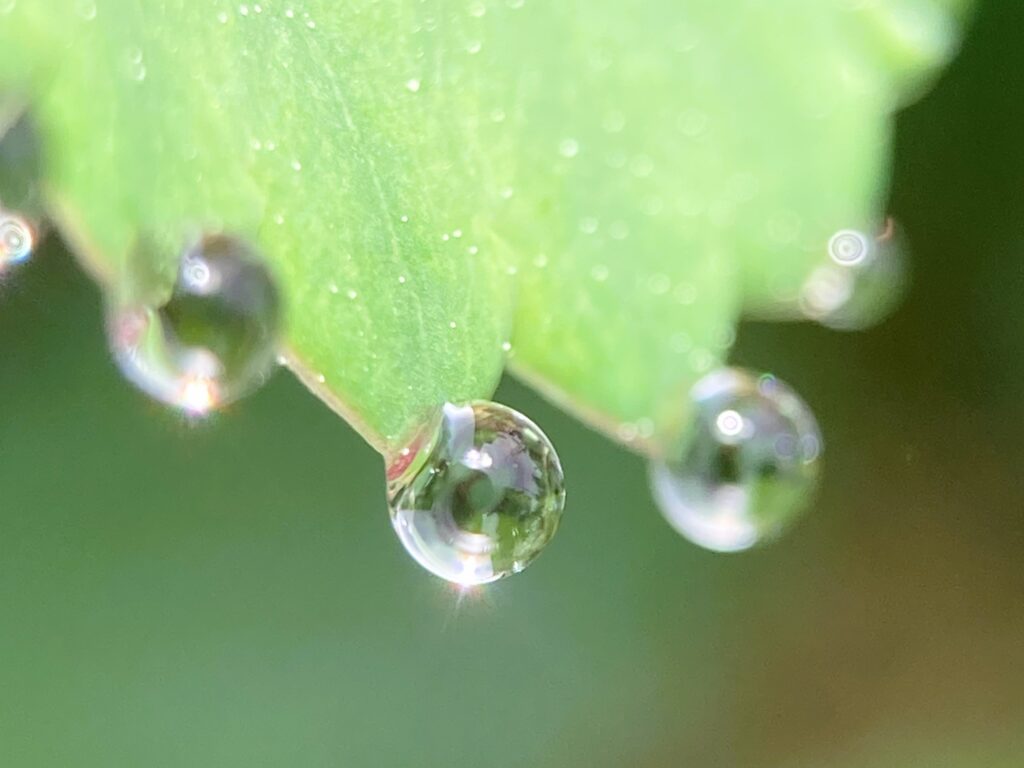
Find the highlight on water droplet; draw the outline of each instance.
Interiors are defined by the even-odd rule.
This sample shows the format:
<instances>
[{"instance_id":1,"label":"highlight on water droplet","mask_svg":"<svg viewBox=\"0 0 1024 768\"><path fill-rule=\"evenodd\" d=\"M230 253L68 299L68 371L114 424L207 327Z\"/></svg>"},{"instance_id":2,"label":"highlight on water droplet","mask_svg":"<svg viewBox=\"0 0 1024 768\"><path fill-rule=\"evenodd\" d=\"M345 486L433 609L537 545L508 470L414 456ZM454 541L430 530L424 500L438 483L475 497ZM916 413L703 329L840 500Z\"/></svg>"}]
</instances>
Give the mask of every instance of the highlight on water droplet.
<instances>
[{"instance_id":1,"label":"highlight on water droplet","mask_svg":"<svg viewBox=\"0 0 1024 768\"><path fill-rule=\"evenodd\" d=\"M773 377L735 368L723 368L706 375L692 388L693 423L680 453L670 460L651 462L650 473L653 494L666 520L687 539L709 550L720 552L742 551L777 538L806 509L817 486L823 442L812 411L790 387Z\"/></svg>"},{"instance_id":2,"label":"highlight on water droplet","mask_svg":"<svg viewBox=\"0 0 1024 768\"><path fill-rule=\"evenodd\" d=\"M179 262L175 282L163 302L137 298L152 292L152 287L131 280L122 294L108 302L107 319L108 340L115 361L126 378L151 397L198 417L244 396L261 385L273 369L281 317L281 300L276 286L262 260L242 241L223 235L208 235L184 250Z\"/></svg>"},{"instance_id":3,"label":"highlight on water droplet","mask_svg":"<svg viewBox=\"0 0 1024 768\"><path fill-rule=\"evenodd\" d=\"M477 401L462 405L446 404L419 435L390 462L388 469L388 495L392 525L409 554L425 569L445 580L465 586L489 583L523 570L540 554L557 530L564 506L565 497L563 471L551 442L536 425L520 413L497 403Z\"/></svg>"},{"instance_id":4,"label":"highlight on water droplet","mask_svg":"<svg viewBox=\"0 0 1024 768\"><path fill-rule=\"evenodd\" d=\"M35 242L35 233L30 223L19 214L0 208L0 274L9 267L27 261L32 254Z\"/></svg>"},{"instance_id":5,"label":"highlight on water droplet","mask_svg":"<svg viewBox=\"0 0 1024 768\"><path fill-rule=\"evenodd\" d=\"M858 230L848 229L838 231L830 239L827 246L828 259L810 273L801 290L800 305L805 317L837 330L862 330L883 320L894 311L903 295L908 281L906 252L898 225L890 218L876 237Z\"/></svg>"}]
</instances>

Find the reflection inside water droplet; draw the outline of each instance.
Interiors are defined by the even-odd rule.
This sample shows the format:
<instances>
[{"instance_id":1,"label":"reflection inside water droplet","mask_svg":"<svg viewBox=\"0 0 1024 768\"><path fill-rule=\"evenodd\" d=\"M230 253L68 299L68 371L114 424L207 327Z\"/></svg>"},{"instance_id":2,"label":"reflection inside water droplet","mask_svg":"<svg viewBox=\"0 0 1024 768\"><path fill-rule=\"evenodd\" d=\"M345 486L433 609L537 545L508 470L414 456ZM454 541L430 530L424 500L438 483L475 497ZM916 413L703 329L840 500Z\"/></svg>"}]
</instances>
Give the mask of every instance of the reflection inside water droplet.
<instances>
[{"instance_id":1,"label":"reflection inside water droplet","mask_svg":"<svg viewBox=\"0 0 1024 768\"><path fill-rule=\"evenodd\" d=\"M890 218L880 235L873 237L857 230L841 230L830 238L827 249L828 260L815 268L803 285L800 300L802 311L808 318L839 330L860 330L880 322L896 308L907 284L907 259L898 225Z\"/></svg>"},{"instance_id":2,"label":"reflection inside water droplet","mask_svg":"<svg viewBox=\"0 0 1024 768\"><path fill-rule=\"evenodd\" d=\"M759 377L743 369L722 369L705 376L693 389L694 424L679 459L651 464L651 478L654 495L668 522L690 541L713 551L731 552L744 550L777 537L806 507L817 482L822 444L819 429L807 405L786 385L771 376Z\"/></svg>"},{"instance_id":3,"label":"reflection inside water droplet","mask_svg":"<svg viewBox=\"0 0 1024 768\"><path fill-rule=\"evenodd\" d=\"M541 430L524 416L504 406L487 402L475 402L460 406L448 404L412 444L398 454L388 468L390 512L393 526L406 549L419 564L439 577L461 585L486 584L522 570L537 557L556 532L565 503L562 469L553 447Z\"/></svg>"},{"instance_id":4,"label":"reflection inside water droplet","mask_svg":"<svg viewBox=\"0 0 1024 768\"><path fill-rule=\"evenodd\" d=\"M149 396L198 416L243 396L262 384L273 367L281 311L278 292L264 264L246 245L232 238L217 235L206 237L185 251L179 262L175 283L166 302L151 304L131 296L145 287L135 286L126 295L111 302L108 311L107 330L113 357L125 376Z\"/></svg>"},{"instance_id":5,"label":"reflection inside water droplet","mask_svg":"<svg viewBox=\"0 0 1024 768\"><path fill-rule=\"evenodd\" d=\"M28 260L32 253L35 239L34 231L28 221L17 213L0 209L0 272L11 266Z\"/></svg>"}]
</instances>

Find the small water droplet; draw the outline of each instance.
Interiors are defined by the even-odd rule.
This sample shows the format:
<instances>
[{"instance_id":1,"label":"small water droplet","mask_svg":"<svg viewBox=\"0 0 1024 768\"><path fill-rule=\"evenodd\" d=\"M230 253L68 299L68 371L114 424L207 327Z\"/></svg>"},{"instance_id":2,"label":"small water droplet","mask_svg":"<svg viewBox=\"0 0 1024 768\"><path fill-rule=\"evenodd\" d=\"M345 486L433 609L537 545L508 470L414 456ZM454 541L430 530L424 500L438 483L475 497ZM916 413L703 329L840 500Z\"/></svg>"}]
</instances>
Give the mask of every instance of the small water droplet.
<instances>
[{"instance_id":1,"label":"small water droplet","mask_svg":"<svg viewBox=\"0 0 1024 768\"><path fill-rule=\"evenodd\" d=\"M293 160L290 165L293 171L298 172L302 171L302 163L298 160Z\"/></svg>"},{"instance_id":2,"label":"small water droplet","mask_svg":"<svg viewBox=\"0 0 1024 768\"><path fill-rule=\"evenodd\" d=\"M696 544L721 553L739 551L775 539L804 511L817 484L822 443L819 429L809 408L790 388L773 377L766 379L743 369L721 369L702 378L691 391L695 421L678 458L651 464L652 489L664 516L673 527Z\"/></svg>"},{"instance_id":3,"label":"small water droplet","mask_svg":"<svg viewBox=\"0 0 1024 768\"><path fill-rule=\"evenodd\" d=\"M482 45L481 41L477 40L473 40L468 43L466 47L467 52L472 55L479 53L482 49Z\"/></svg>"},{"instance_id":4,"label":"small water droplet","mask_svg":"<svg viewBox=\"0 0 1024 768\"><path fill-rule=\"evenodd\" d=\"M560 142L559 147L559 153L564 157L570 159L574 158L578 155L580 148L579 144L575 139L567 138Z\"/></svg>"},{"instance_id":5,"label":"small water droplet","mask_svg":"<svg viewBox=\"0 0 1024 768\"><path fill-rule=\"evenodd\" d=\"M652 159L646 155L637 155L630 161L630 170L633 175L637 177L647 177L652 173L654 165Z\"/></svg>"},{"instance_id":6,"label":"small water droplet","mask_svg":"<svg viewBox=\"0 0 1024 768\"><path fill-rule=\"evenodd\" d=\"M599 227L599 222L597 218L593 217L583 217L579 223L579 229L584 234L591 235L596 233Z\"/></svg>"},{"instance_id":7,"label":"small water droplet","mask_svg":"<svg viewBox=\"0 0 1024 768\"><path fill-rule=\"evenodd\" d=\"M421 85L421 81L417 78L410 78L405 84L406 89L413 93L417 93L420 89Z\"/></svg>"},{"instance_id":8,"label":"small water droplet","mask_svg":"<svg viewBox=\"0 0 1024 768\"><path fill-rule=\"evenodd\" d=\"M265 266L245 244L226 236L214 235L205 237L185 251L179 263L176 281L168 298L161 304L140 303L130 295L118 297L108 305L107 322L108 339L115 360L126 377L148 395L197 416L235 400L261 385L273 365L280 318L280 296Z\"/></svg>"},{"instance_id":9,"label":"small water droplet","mask_svg":"<svg viewBox=\"0 0 1024 768\"><path fill-rule=\"evenodd\" d=\"M11 266L29 260L33 250L35 238L34 230L27 220L18 214L0 209L0 274Z\"/></svg>"},{"instance_id":10,"label":"small water droplet","mask_svg":"<svg viewBox=\"0 0 1024 768\"><path fill-rule=\"evenodd\" d=\"M75 0L74 7L75 13L82 19L86 21L91 21L95 19L97 15L97 8L95 0Z\"/></svg>"},{"instance_id":11,"label":"small water droplet","mask_svg":"<svg viewBox=\"0 0 1024 768\"><path fill-rule=\"evenodd\" d=\"M799 305L806 317L838 330L860 330L878 323L894 310L903 294L907 283L906 255L897 224L890 218L877 238L853 229L841 230L830 238L827 249L829 259L813 270L802 286Z\"/></svg>"},{"instance_id":12,"label":"small water droplet","mask_svg":"<svg viewBox=\"0 0 1024 768\"><path fill-rule=\"evenodd\" d=\"M555 535L563 511L565 497L563 473L555 450L543 432L523 415L496 403L476 402L460 406L447 404L404 453L400 453L388 468L388 494L392 525L409 554L424 568L443 579L461 585L486 584L518 572L530 565Z\"/></svg>"},{"instance_id":13,"label":"small water droplet","mask_svg":"<svg viewBox=\"0 0 1024 768\"><path fill-rule=\"evenodd\" d=\"M650 292L655 295L662 295L668 292L671 287L671 280L669 276L663 273L657 273L649 277L648 284Z\"/></svg>"},{"instance_id":14,"label":"small water droplet","mask_svg":"<svg viewBox=\"0 0 1024 768\"><path fill-rule=\"evenodd\" d=\"M614 240L625 240L629 235L629 228L625 221L617 220L609 224L608 231L609 236Z\"/></svg>"},{"instance_id":15,"label":"small water droplet","mask_svg":"<svg viewBox=\"0 0 1024 768\"><path fill-rule=\"evenodd\" d=\"M602 121L602 126L607 133L619 133L624 129L626 120L624 114L618 111L607 112Z\"/></svg>"},{"instance_id":16,"label":"small water droplet","mask_svg":"<svg viewBox=\"0 0 1024 768\"><path fill-rule=\"evenodd\" d=\"M358 292L352 289L348 289L346 293L347 297L351 300L356 300L358 297Z\"/></svg>"},{"instance_id":17,"label":"small water droplet","mask_svg":"<svg viewBox=\"0 0 1024 768\"><path fill-rule=\"evenodd\" d=\"M512 345L510 341L506 341L501 344L501 348L503 352L508 353L512 352Z\"/></svg>"}]
</instances>

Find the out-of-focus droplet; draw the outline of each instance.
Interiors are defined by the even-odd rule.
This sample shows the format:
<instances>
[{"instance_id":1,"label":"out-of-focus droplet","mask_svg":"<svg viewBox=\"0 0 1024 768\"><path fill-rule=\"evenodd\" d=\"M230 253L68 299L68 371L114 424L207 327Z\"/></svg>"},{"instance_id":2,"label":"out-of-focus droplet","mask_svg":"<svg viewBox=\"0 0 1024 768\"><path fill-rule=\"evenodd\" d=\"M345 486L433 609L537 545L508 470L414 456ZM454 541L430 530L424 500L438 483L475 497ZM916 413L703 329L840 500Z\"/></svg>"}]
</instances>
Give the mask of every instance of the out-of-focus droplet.
<instances>
[{"instance_id":1,"label":"out-of-focus droplet","mask_svg":"<svg viewBox=\"0 0 1024 768\"><path fill-rule=\"evenodd\" d=\"M690 541L719 553L740 551L774 539L807 507L817 483L823 446L819 429L808 406L785 384L771 376L760 376L742 369L726 368L708 374L692 388L694 422L679 458L664 462L653 462L650 469L653 494L668 522Z\"/></svg>"},{"instance_id":2,"label":"out-of-focus droplet","mask_svg":"<svg viewBox=\"0 0 1024 768\"><path fill-rule=\"evenodd\" d=\"M32 253L35 239L34 230L27 220L18 214L0 208L0 273L11 266L28 260Z\"/></svg>"},{"instance_id":3,"label":"out-of-focus droplet","mask_svg":"<svg viewBox=\"0 0 1024 768\"><path fill-rule=\"evenodd\" d=\"M876 236L853 230L841 230L831 237L828 244L828 259L813 271L805 282L801 294L801 307L808 318L838 330L860 330L879 323L895 310L905 290L907 281L907 258L897 224L890 218L881 233Z\"/></svg>"},{"instance_id":4,"label":"out-of-focus droplet","mask_svg":"<svg viewBox=\"0 0 1024 768\"><path fill-rule=\"evenodd\" d=\"M419 564L442 579L461 585L486 584L522 570L538 556L557 531L565 500L562 468L552 444L540 429L520 413L492 402L474 402L464 405L446 404L428 427L390 463L388 470L388 493L392 525L406 549Z\"/></svg>"},{"instance_id":5,"label":"out-of-focus droplet","mask_svg":"<svg viewBox=\"0 0 1024 768\"><path fill-rule=\"evenodd\" d=\"M273 368L281 311L280 295L264 264L243 242L223 235L206 236L182 254L174 286L166 301L156 305L135 301L131 295L112 301L108 310L107 330L113 357L125 376L149 396L198 416L243 396L262 384Z\"/></svg>"}]
</instances>

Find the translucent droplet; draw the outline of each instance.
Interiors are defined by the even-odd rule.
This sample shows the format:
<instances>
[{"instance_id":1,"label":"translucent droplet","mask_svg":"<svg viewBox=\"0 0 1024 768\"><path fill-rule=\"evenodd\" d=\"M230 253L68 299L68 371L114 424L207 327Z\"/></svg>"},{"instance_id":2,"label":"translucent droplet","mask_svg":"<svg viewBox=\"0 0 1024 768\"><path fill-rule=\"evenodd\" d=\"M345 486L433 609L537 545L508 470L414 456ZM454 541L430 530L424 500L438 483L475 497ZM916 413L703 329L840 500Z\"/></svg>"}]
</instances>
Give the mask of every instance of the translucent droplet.
<instances>
[{"instance_id":1,"label":"translucent droplet","mask_svg":"<svg viewBox=\"0 0 1024 768\"><path fill-rule=\"evenodd\" d=\"M537 557L556 532L564 506L563 474L556 452L542 431L524 416L504 406L488 402L475 402L465 405L446 404L435 419L408 448L399 453L388 469L390 513L393 525L406 550L426 569L445 580L464 585L486 584L522 570Z\"/></svg>"},{"instance_id":2,"label":"translucent droplet","mask_svg":"<svg viewBox=\"0 0 1024 768\"><path fill-rule=\"evenodd\" d=\"M25 261L31 256L35 239L34 232L28 221L18 214L0 209L0 273L8 267Z\"/></svg>"},{"instance_id":3,"label":"translucent droplet","mask_svg":"<svg viewBox=\"0 0 1024 768\"><path fill-rule=\"evenodd\" d=\"M180 408L193 415L201 415L249 393L264 382L273 366L282 305L277 289L263 263L245 244L228 236L207 236L185 251L180 260L176 280L167 300L156 305L133 300L131 296L113 302L108 312L107 333L114 358L124 375L143 391L158 400Z\"/></svg>"},{"instance_id":4,"label":"translucent droplet","mask_svg":"<svg viewBox=\"0 0 1024 768\"><path fill-rule=\"evenodd\" d=\"M894 311L903 295L907 282L906 254L897 224L890 218L880 235L872 236L856 230L841 230L830 238L827 249L829 259L813 270L802 287L800 301L803 312L808 318L838 330L861 330L876 324Z\"/></svg>"},{"instance_id":5,"label":"translucent droplet","mask_svg":"<svg viewBox=\"0 0 1024 768\"><path fill-rule=\"evenodd\" d=\"M667 521L690 541L713 551L734 553L774 539L805 509L817 484L822 446L820 432L810 409L788 386L771 376L760 376L741 369L727 368L712 372L699 381L691 392L695 420L678 460L651 463L652 491Z\"/></svg>"}]
</instances>

